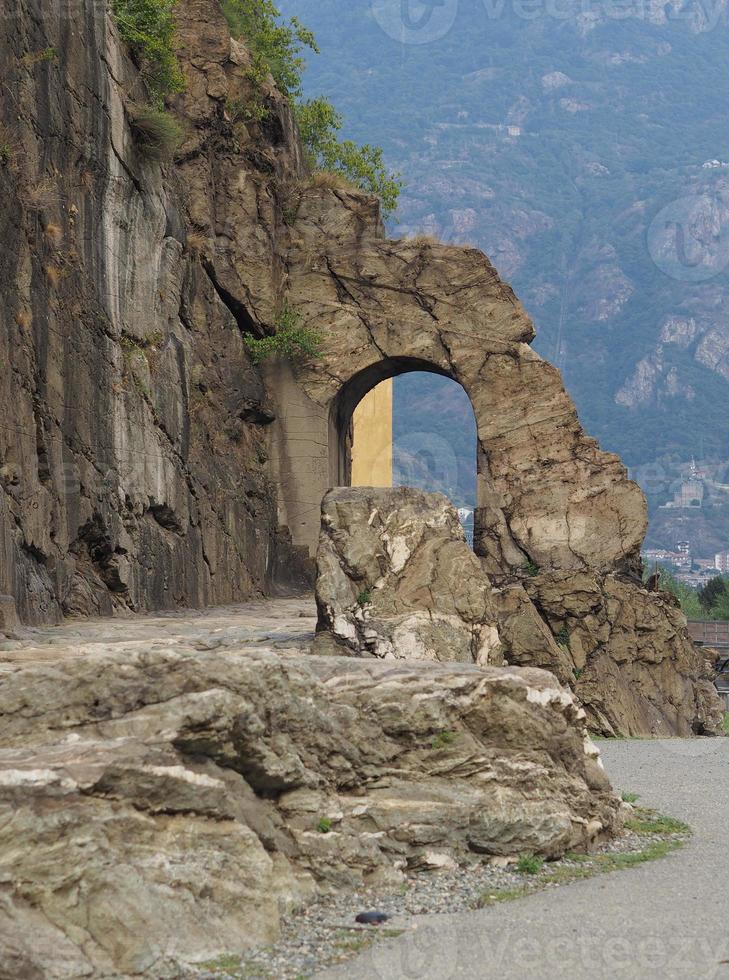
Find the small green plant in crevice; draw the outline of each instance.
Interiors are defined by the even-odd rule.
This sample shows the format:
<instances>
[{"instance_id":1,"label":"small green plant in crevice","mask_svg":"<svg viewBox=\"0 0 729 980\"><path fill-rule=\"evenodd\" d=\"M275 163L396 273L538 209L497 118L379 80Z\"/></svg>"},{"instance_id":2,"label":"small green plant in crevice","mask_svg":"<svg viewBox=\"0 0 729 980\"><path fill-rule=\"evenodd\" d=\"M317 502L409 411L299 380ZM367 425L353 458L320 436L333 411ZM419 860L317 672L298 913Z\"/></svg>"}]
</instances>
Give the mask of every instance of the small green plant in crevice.
<instances>
[{"instance_id":1,"label":"small green plant in crevice","mask_svg":"<svg viewBox=\"0 0 729 980\"><path fill-rule=\"evenodd\" d=\"M269 111L263 102L259 99L255 99L248 101L241 99L229 99L226 103L226 110L233 124L243 123L252 121L261 122L268 117Z\"/></svg>"},{"instance_id":2,"label":"small green plant in crevice","mask_svg":"<svg viewBox=\"0 0 729 980\"><path fill-rule=\"evenodd\" d=\"M326 817L322 817L319 821L317 825L317 829L319 833L326 834L330 832L332 828L332 820Z\"/></svg>"},{"instance_id":3,"label":"small green plant in crevice","mask_svg":"<svg viewBox=\"0 0 729 980\"><path fill-rule=\"evenodd\" d=\"M431 748L435 750L443 748L453 743L458 738L458 733L453 731L443 731L434 736L431 741Z\"/></svg>"},{"instance_id":4,"label":"small green plant in crevice","mask_svg":"<svg viewBox=\"0 0 729 980\"><path fill-rule=\"evenodd\" d=\"M580 680L584 673L584 668L579 668L575 667L573 670L573 676L576 681Z\"/></svg>"},{"instance_id":5,"label":"small green plant in crevice","mask_svg":"<svg viewBox=\"0 0 729 980\"><path fill-rule=\"evenodd\" d=\"M149 92L153 105L160 110L164 106L164 97L182 91L185 86L183 74L175 52L175 27L172 12L178 0L112 0L112 7L122 39L128 44L138 63L140 72Z\"/></svg>"},{"instance_id":6,"label":"small green plant in crevice","mask_svg":"<svg viewBox=\"0 0 729 980\"><path fill-rule=\"evenodd\" d=\"M263 338L245 337L244 341L254 363L258 364L273 356L280 356L294 363L298 363L309 358L317 358L321 356L322 337L319 332L302 325L302 315L286 303L276 320L274 333Z\"/></svg>"},{"instance_id":7,"label":"small green plant in crevice","mask_svg":"<svg viewBox=\"0 0 729 980\"><path fill-rule=\"evenodd\" d=\"M723 729L726 734L729 735L729 712L724 713L723 725Z\"/></svg>"},{"instance_id":8,"label":"small green plant in crevice","mask_svg":"<svg viewBox=\"0 0 729 980\"><path fill-rule=\"evenodd\" d=\"M159 330L146 335L142 338L138 338L126 333L122 334L119 339L119 343L124 353L129 355L137 353L141 356L146 357L146 351L158 348L164 341L164 333Z\"/></svg>"},{"instance_id":9,"label":"small green plant in crevice","mask_svg":"<svg viewBox=\"0 0 729 980\"><path fill-rule=\"evenodd\" d=\"M170 161L184 140L184 130L178 121L166 111L148 106L138 106L131 110L130 125L140 152L148 159L159 162Z\"/></svg>"},{"instance_id":10,"label":"small green plant in crevice","mask_svg":"<svg viewBox=\"0 0 729 980\"><path fill-rule=\"evenodd\" d=\"M57 54L55 47L51 46L34 52L28 52L23 56L22 61L26 66L31 67L40 64L46 64L54 60Z\"/></svg>"},{"instance_id":11,"label":"small green plant in crevice","mask_svg":"<svg viewBox=\"0 0 729 980\"><path fill-rule=\"evenodd\" d=\"M639 794L623 791L621 794L622 801L631 805L637 802L640 797Z\"/></svg>"},{"instance_id":12,"label":"small green plant in crevice","mask_svg":"<svg viewBox=\"0 0 729 980\"><path fill-rule=\"evenodd\" d=\"M538 576L540 572L540 568L532 559L527 560L522 567L524 572L530 577L534 577Z\"/></svg>"},{"instance_id":13,"label":"small green plant in crevice","mask_svg":"<svg viewBox=\"0 0 729 980\"><path fill-rule=\"evenodd\" d=\"M361 591L357 597L357 604L361 607L365 607L371 603L372 599L371 591L366 589L366 590Z\"/></svg>"},{"instance_id":14,"label":"small green plant in crevice","mask_svg":"<svg viewBox=\"0 0 729 980\"><path fill-rule=\"evenodd\" d=\"M555 639L557 644L569 650L570 648L570 634L567 627L563 626L555 635ZM578 673L575 669L575 675Z\"/></svg>"},{"instance_id":15,"label":"small green plant in crevice","mask_svg":"<svg viewBox=\"0 0 729 980\"><path fill-rule=\"evenodd\" d=\"M540 856L531 854L521 856L517 862L516 869L519 873L533 875L538 874L544 866L544 858Z\"/></svg>"}]
</instances>

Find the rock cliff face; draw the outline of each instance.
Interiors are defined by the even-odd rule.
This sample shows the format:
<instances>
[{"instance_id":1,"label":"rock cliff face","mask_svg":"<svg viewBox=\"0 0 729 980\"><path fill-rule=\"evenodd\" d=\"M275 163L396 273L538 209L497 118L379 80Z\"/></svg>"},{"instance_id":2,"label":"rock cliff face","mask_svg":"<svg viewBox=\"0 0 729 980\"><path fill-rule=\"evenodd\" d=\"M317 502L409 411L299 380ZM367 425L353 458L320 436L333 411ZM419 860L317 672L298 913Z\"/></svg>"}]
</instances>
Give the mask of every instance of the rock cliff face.
<instances>
[{"instance_id":1,"label":"rock cliff face","mask_svg":"<svg viewBox=\"0 0 729 980\"><path fill-rule=\"evenodd\" d=\"M620 803L611 791L575 700L547 672L446 664L419 665L283 655L259 648L196 651L184 643L121 643L104 652L55 647L41 659L28 652L14 668L4 667L0 708L4 720L0 758L0 976L10 978L179 977L181 963L203 961L277 937L279 914L319 894L364 882L396 883L407 869L432 869L527 852L553 856L588 847L617 828Z\"/></svg>"},{"instance_id":2,"label":"rock cliff face","mask_svg":"<svg viewBox=\"0 0 729 980\"><path fill-rule=\"evenodd\" d=\"M0 184L4 205L0 216L2 304L0 310L0 593L13 596L24 622L52 622L64 615L224 602L266 589L274 573L279 550L274 489L266 471L269 407L260 374L252 368L241 339L241 326L261 334L272 317L281 275L275 231L283 219L275 188L298 170L297 147L285 108L279 104L269 131L248 142L225 115L229 87L240 91L247 54L232 44L219 5L211 0L180 4L180 42L188 88L178 107L188 135L175 168L149 162L136 150L129 123L132 104L144 97L138 74L122 47L106 4L2 0L0 50L5 85L0 114Z\"/></svg>"}]
</instances>

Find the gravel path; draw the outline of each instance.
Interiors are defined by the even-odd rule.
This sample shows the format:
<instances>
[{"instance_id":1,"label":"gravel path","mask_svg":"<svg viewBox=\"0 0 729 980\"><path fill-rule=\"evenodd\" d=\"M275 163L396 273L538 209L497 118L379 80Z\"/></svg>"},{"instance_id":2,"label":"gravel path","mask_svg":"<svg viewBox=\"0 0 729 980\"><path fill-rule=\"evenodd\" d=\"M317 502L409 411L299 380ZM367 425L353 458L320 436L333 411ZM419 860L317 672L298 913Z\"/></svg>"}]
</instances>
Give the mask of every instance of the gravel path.
<instances>
[{"instance_id":1,"label":"gravel path","mask_svg":"<svg viewBox=\"0 0 729 980\"><path fill-rule=\"evenodd\" d=\"M677 978L729 978L729 739L600 742L605 764L617 788L641 794L641 803L690 823L695 835L686 847L661 860L632 869L590 879L475 912L417 917L403 936L379 942L345 965L318 973L319 980L447 980L451 978L552 979Z\"/></svg>"},{"instance_id":2,"label":"gravel path","mask_svg":"<svg viewBox=\"0 0 729 980\"><path fill-rule=\"evenodd\" d=\"M543 883L543 875L583 874L593 860L579 856L545 864L541 872L532 873L520 872L512 865L505 867L477 864L469 869L436 873L412 873L402 887L386 892L365 889L314 902L282 923L282 939L274 945L255 949L242 958L223 957L205 967L190 970L189 980L236 980L240 978L259 977L269 980L302 980L315 975L323 966L349 962L354 954L387 937L398 936L417 926L419 917L441 913L445 909L455 912L471 911L483 902L509 891L553 887ZM627 833L599 849L599 860L609 860L617 855L636 854L657 840L686 841L685 834L671 834L647 838L634 833ZM379 927L357 925L356 916L364 910L386 913L388 921Z\"/></svg>"}]
</instances>

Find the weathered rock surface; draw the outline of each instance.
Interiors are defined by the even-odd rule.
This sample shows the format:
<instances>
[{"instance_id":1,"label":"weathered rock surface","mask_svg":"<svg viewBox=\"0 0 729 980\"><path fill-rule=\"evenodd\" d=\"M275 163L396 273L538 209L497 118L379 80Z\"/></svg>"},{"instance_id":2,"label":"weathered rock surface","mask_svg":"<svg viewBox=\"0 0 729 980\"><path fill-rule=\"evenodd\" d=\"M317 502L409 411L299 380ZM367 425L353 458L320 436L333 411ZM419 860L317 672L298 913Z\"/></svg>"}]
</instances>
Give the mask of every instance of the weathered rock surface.
<instances>
[{"instance_id":1,"label":"weathered rock surface","mask_svg":"<svg viewBox=\"0 0 729 980\"><path fill-rule=\"evenodd\" d=\"M146 99L140 76L121 41L108 4L57 0L0 0L0 52L6 96L0 101L0 190L4 204L0 218L0 363L0 594L12 595L24 623L54 623L64 616L226 603L266 590L290 552L277 528L275 489L267 469L267 427L272 420L268 395L242 341L243 326L260 335L274 320L284 268L278 250L282 186L300 172L299 150L287 107L271 90L271 131L250 136L226 115L226 100L249 96L245 49L232 43L218 0L195 0L177 5L181 59L188 85L176 108L188 136L176 168L145 160L135 144L129 123L133 105Z\"/></svg>"},{"instance_id":2,"label":"weathered rock surface","mask_svg":"<svg viewBox=\"0 0 729 980\"><path fill-rule=\"evenodd\" d=\"M318 553L316 595L319 614L319 649L328 640L348 654L381 658L471 662L482 665L502 662L491 587L480 562L467 543L455 509L444 496L402 487L393 489L341 488L330 491L322 502L322 529Z\"/></svg>"},{"instance_id":3,"label":"weathered rock surface","mask_svg":"<svg viewBox=\"0 0 729 980\"><path fill-rule=\"evenodd\" d=\"M396 881L403 869L443 867L527 851L550 856L585 847L616 828L619 810L574 700L547 672L455 664L406 664L245 650L204 652L187 646L117 641L110 652L95 653L54 645L52 658L4 667L0 695L3 730L0 754L0 977L25 978L178 976L178 964L235 952L276 935L279 913L318 893L367 881Z\"/></svg>"},{"instance_id":4,"label":"weathered rock surface","mask_svg":"<svg viewBox=\"0 0 729 980\"><path fill-rule=\"evenodd\" d=\"M606 734L667 736L665 735L721 734L723 710L714 685L712 667L687 634L686 619L673 596L664 592L655 593L614 576L578 575L542 574L530 579L526 586L536 606L562 642L562 649L572 662L575 689L588 714L592 730Z\"/></svg>"},{"instance_id":5,"label":"weathered rock surface","mask_svg":"<svg viewBox=\"0 0 729 980\"><path fill-rule=\"evenodd\" d=\"M316 650L391 659L457 661L538 667L551 670L562 684L572 686L585 706L592 729L608 735L720 734L723 715L712 681L712 669L687 635L685 619L671 596L650 592L618 577L581 573L539 573L520 582L494 589L480 561L467 545L456 513L444 496L408 489L338 488L323 498L316 595L319 617Z\"/></svg>"}]
</instances>

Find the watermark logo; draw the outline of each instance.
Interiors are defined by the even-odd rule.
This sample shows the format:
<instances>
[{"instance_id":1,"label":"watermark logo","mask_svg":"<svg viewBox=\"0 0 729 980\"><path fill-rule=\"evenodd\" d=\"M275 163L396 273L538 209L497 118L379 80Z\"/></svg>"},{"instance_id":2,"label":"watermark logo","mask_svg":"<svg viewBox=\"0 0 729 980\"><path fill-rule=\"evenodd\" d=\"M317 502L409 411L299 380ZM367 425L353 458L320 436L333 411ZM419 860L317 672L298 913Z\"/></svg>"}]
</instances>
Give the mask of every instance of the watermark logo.
<instances>
[{"instance_id":1,"label":"watermark logo","mask_svg":"<svg viewBox=\"0 0 729 980\"><path fill-rule=\"evenodd\" d=\"M678 199L661 209L650 225L647 237L648 250L656 266L666 275L678 281L699 282L710 279L725 271L729 263L729 205L719 195L688 195Z\"/></svg>"},{"instance_id":2,"label":"watermark logo","mask_svg":"<svg viewBox=\"0 0 729 980\"><path fill-rule=\"evenodd\" d=\"M446 36L454 24L458 10L458 0L372 0L372 11L375 19L384 32L393 39L407 45L420 45L430 43Z\"/></svg>"}]
</instances>

